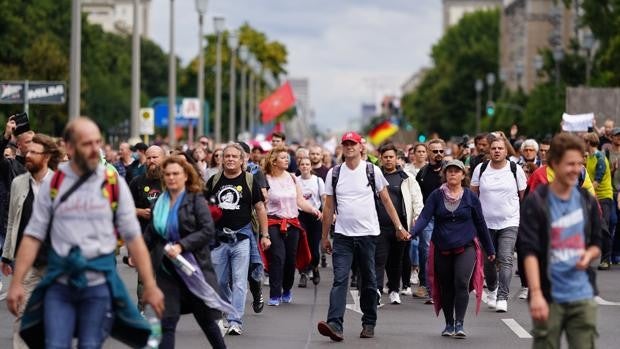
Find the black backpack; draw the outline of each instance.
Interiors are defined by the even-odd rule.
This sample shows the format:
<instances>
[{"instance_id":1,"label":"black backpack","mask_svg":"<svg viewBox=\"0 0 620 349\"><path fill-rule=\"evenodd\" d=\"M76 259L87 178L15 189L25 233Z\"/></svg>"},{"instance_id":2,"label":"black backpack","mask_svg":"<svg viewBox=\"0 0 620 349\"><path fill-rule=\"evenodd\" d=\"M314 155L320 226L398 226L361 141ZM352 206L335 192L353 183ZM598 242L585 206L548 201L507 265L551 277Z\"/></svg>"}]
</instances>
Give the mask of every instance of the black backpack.
<instances>
[{"instance_id":1,"label":"black backpack","mask_svg":"<svg viewBox=\"0 0 620 349\"><path fill-rule=\"evenodd\" d=\"M517 169L517 165L515 162L508 160L510 164L510 169L512 173L516 183L517 188L517 192L520 190L518 190ZM491 160L487 160L482 163L479 173L478 180L480 184L480 182L481 176L488 166Z\"/></svg>"},{"instance_id":2,"label":"black backpack","mask_svg":"<svg viewBox=\"0 0 620 349\"><path fill-rule=\"evenodd\" d=\"M366 175L369 182L367 185L371 187L375 203L375 207L377 207L379 198L376 192L376 188L374 166L372 163L368 162L366 164ZM342 164L339 164L334 167L332 171L332 183L334 202L334 210L337 214L337 206L336 189Z\"/></svg>"}]
</instances>

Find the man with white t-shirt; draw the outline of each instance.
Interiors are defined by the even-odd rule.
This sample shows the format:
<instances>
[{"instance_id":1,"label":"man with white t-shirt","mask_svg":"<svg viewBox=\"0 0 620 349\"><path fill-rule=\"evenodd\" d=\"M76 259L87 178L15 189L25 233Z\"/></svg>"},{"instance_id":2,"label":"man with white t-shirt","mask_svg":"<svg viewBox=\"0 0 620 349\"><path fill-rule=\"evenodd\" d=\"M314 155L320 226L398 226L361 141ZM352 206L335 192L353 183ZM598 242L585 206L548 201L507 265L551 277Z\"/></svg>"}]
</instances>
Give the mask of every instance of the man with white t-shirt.
<instances>
[{"instance_id":1,"label":"man with white t-shirt","mask_svg":"<svg viewBox=\"0 0 620 349\"><path fill-rule=\"evenodd\" d=\"M335 167L328 172L325 185L326 195L323 214L322 244L328 254L333 252L334 281L330 294L330 304L327 321L318 322L318 331L323 335L329 337L334 341L343 341L343 319L345 310L349 272L355 255L361 276L357 287L360 291L360 307L363 312L361 338L373 338L377 315L377 301L375 269L375 243L380 230L375 200L381 200L396 230L398 240L408 240L411 236L403 227L391 200L387 189L388 183L378 167L362 161L362 137L354 132L346 132L342 138L344 164ZM328 237L335 210L338 213L335 228L333 249Z\"/></svg>"},{"instance_id":2,"label":"man with white t-shirt","mask_svg":"<svg viewBox=\"0 0 620 349\"><path fill-rule=\"evenodd\" d=\"M508 307L507 302L513 266L513 257L520 217L520 203L527 185L527 180L521 166L507 160L507 151L508 141L503 138L497 138L491 141L490 154L491 159L476 166L472 176L471 185L472 191L478 193L482 207L483 214L497 253L495 262L485 261L485 276L489 292L487 298L487 302L490 308L495 308L497 312L507 312ZM499 275L499 288L498 285L498 273Z\"/></svg>"}]
</instances>

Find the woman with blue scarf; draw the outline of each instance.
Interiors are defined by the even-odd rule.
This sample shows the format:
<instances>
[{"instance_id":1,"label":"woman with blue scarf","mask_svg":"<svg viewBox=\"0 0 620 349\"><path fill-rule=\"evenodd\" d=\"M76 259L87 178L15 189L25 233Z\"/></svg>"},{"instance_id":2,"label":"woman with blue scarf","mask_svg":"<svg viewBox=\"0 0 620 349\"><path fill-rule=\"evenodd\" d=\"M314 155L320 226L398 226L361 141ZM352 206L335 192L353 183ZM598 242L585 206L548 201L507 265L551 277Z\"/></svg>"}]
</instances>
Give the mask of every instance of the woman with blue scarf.
<instances>
[{"instance_id":1,"label":"woman with blue scarf","mask_svg":"<svg viewBox=\"0 0 620 349\"><path fill-rule=\"evenodd\" d=\"M162 319L162 340L160 344L161 349L175 348L175 330L181 314L192 313L213 348L226 348L225 344L216 320L220 319L222 312L228 313L235 312L234 308L220 297L216 276L211 262L209 245L213 243L215 235L214 224L205 199L203 195L200 177L189 163L183 157L173 156L166 159L162 165L163 181L162 186L165 191L159 197L154 207L152 224L144 235L150 250L158 285L165 295L165 309ZM179 257L183 258L192 266L182 269L172 262Z\"/></svg>"}]
</instances>

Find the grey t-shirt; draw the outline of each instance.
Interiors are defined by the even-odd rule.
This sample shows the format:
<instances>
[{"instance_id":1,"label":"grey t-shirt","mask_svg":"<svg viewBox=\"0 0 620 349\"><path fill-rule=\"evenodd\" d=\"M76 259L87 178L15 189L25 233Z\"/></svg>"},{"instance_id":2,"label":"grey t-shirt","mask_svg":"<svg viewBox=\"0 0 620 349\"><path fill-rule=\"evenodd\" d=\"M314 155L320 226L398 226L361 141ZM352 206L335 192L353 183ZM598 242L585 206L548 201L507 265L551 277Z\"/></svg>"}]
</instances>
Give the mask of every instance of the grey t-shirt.
<instances>
[{"instance_id":1,"label":"grey t-shirt","mask_svg":"<svg viewBox=\"0 0 620 349\"><path fill-rule=\"evenodd\" d=\"M52 246L57 254L61 256L67 256L72 246L80 246L83 257L90 259L114 252L117 245L117 239L114 231L113 214L109 201L104 195L102 184L105 179L105 169L101 164L94 174L61 204L57 201L79 178L67 163L59 165L59 169L66 174L60 186L52 209L52 203L50 193L50 183L51 179L47 179L42 185L39 193L34 202L32 215L24 233L41 241L45 240L47 227L53 211L54 217L51 233ZM124 180L118 180L119 195L116 216L117 231L126 242L132 241L135 237L141 234L140 226L136 214L134 203L128 187ZM89 271L86 275L90 285L96 285L104 282L103 276Z\"/></svg>"}]
</instances>

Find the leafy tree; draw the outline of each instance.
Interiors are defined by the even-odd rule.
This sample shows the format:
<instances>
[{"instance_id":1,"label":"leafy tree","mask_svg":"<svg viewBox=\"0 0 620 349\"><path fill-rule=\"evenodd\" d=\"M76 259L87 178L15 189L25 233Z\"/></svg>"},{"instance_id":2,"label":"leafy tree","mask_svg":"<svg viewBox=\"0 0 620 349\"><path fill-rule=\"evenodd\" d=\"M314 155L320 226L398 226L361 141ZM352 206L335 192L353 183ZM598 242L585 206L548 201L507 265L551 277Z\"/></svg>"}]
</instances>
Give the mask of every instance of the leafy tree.
<instances>
[{"instance_id":1,"label":"leafy tree","mask_svg":"<svg viewBox=\"0 0 620 349\"><path fill-rule=\"evenodd\" d=\"M499 10L473 12L465 15L458 24L450 28L437 44L433 46L431 56L435 66L427 74L414 94L404 96L403 103L403 110L417 129L424 133L437 132L446 135L455 135L474 131L476 119L476 93L474 89L474 82L479 78L484 78L488 72L498 72L499 58ZM495 84L495 89L499 90L499 84Z\"/></svg>"}]
</instances>

